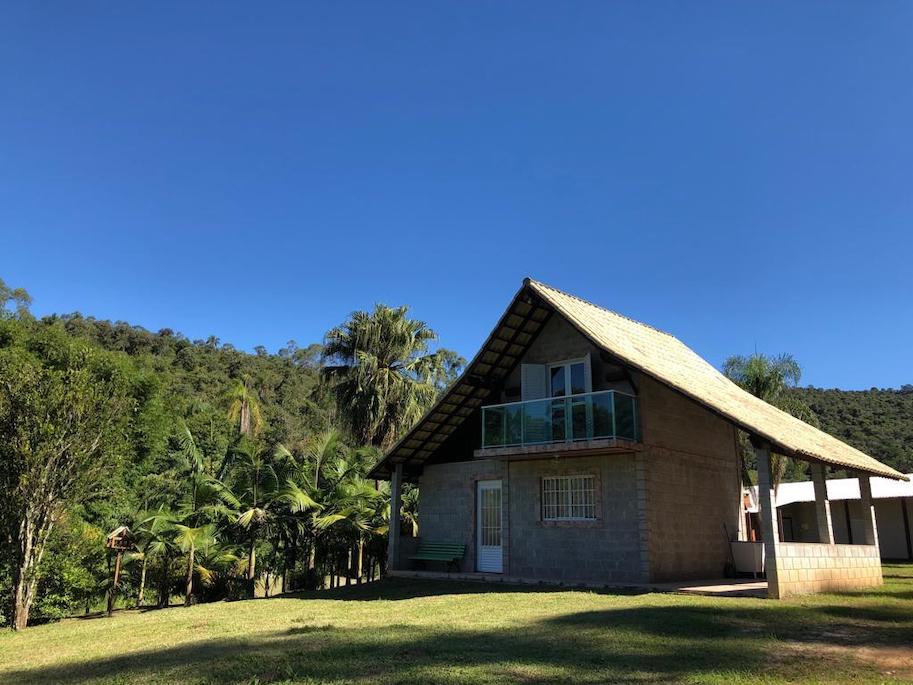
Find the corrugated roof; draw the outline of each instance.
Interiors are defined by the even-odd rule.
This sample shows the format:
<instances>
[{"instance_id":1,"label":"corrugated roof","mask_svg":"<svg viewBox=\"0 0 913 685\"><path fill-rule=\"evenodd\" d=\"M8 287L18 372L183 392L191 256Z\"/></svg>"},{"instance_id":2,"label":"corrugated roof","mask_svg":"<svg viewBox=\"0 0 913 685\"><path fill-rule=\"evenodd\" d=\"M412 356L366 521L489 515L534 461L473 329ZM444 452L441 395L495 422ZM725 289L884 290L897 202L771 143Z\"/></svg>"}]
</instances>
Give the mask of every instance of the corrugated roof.
<instances>
[{"instance_id":1,"label":"corrugated roof","mask_svg":"<svg viewBox=\"0 0 913 685\"><path fill-rule=\"evenodd\" d=\"M770 442L778 452L791 456L896 479L907 480L906 476L834 437L778 409L745 391L672 335L596 305L537 281L526 279L522 288L480 352L454 386L457 390L467 378L480 376L480 361L493 340L499 340L501 327L519 302L531 302L534 309L539 310L542 303L565 318L599 347L633 367L700 403L749 432ZM375 477L383 477L389 474L391 462L404 461L402 449L415 435L429 432L425 424L431 416L441 416L440 408L446 405L453 388L389 453L374 471ZM513 358L518 360L520 353L515 349ZM448 434L457 426L450 422ZM458 421L469 415L467 411Z\"/></svg>"}]
</instances>

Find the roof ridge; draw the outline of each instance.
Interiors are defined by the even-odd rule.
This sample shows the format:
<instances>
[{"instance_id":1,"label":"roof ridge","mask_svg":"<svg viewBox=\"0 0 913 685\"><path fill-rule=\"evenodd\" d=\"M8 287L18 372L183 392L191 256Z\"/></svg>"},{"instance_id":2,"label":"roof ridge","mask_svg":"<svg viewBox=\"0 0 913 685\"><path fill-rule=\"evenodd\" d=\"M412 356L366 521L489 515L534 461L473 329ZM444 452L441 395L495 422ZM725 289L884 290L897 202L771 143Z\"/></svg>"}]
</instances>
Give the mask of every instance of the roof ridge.
<instances>
[{"instance_id":1,"label":"roof ridge","mask_svg":"<svg viewBox=\"0 0 913 685\"><path fill-rule=\"evenodd\" d=\"M679 342L681 342L675 335L652 325L638 320L619 312L600 305L558 288L532 278L528 277L523 280L528 284L534 284L549 289L569 298L576 300L582 303L642 326L667 336Z\"/></svg>"}]
</instances>

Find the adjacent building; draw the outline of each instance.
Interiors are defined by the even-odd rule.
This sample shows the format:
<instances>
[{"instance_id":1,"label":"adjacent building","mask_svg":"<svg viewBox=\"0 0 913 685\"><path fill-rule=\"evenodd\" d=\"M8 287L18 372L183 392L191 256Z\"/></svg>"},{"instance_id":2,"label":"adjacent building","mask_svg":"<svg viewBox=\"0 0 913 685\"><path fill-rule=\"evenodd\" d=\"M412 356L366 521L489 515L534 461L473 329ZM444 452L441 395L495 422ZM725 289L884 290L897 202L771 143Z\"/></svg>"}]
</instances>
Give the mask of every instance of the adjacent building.
<instances>
[{"instance_id":1,"label":"adjacent building","mask_svg":"<svg viewBox=\"0 0 913 685\"><path fill-rule=\"evenodd\" d=\"M872 477L871 482L872 504L875 514L880 555L884 561L913 561L913 482L879 477ZM817 542L817 530L814 483L810 481L781 483L774 493L780 539L787 542ZM857 478L835 478L827 481L826 486L831 515L834 540L837 544L853 544L865 535L865 513L861 498L860 484ZM749 515L756 513L757 487L748 492L749 497L747 511ZM910 479L913 474L906 474Z\"/></svg>"}]
</instances>

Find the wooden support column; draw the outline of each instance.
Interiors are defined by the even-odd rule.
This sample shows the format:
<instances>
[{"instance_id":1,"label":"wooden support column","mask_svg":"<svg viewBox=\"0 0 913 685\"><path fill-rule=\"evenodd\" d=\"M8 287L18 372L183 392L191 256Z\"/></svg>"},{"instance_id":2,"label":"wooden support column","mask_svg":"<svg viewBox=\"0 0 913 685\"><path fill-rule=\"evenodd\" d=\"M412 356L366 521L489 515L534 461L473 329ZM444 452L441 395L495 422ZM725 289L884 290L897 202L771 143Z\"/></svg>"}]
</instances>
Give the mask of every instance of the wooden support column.
<instances>
[{"instance_id":1,"label":"wooden support column","mask_svg":"<svg viewBox=\"0 0 913 685\"><path fill-rule=\"evenodd\" d=\"M818 532L818 542L825 544L834 544L834 538L831 511L826 486L826 477L824 465L819 463L811 463L810 467L814 488L816 513Z\"/></svg>"},{"instance_id":2,"label":"wooden support column","mask_svg":"<svg viewBox=\"0 0 913 685\"><path fill-rule=\"evenodd\" d=\"M765 549L765 569L768 586L768 597L775 598L780 598L777 568L777 547L779 539L770 461L770 445L765 441L753 441L757 461L758 479L758 501L759 515L761 522L762 536Z\"/></svg>"},{"instance_id":3,"label":"wooden support column","mask_svg":"<svg viewBox=\"0 0 913 685\"><path fill-rule=\"evenodd\" d=\"M873 545L878 546L877 531L874 508L872 500L870 479L868 475L859 471L858 476L862 514L863 539L860 544Z\"/></svg>"},{"instance_id":4,"label":"wooden support column","mask_svg":"<svg viewBox=\"0 0 913 685\"><path fill-rule=\"evenodd\" d=\"M401 462L395 464L391 479L391 503L388 539L387 570L396 570L399 559L401 516L402 501L401 497L403 466Z\"/></svg>"}]
</instances>

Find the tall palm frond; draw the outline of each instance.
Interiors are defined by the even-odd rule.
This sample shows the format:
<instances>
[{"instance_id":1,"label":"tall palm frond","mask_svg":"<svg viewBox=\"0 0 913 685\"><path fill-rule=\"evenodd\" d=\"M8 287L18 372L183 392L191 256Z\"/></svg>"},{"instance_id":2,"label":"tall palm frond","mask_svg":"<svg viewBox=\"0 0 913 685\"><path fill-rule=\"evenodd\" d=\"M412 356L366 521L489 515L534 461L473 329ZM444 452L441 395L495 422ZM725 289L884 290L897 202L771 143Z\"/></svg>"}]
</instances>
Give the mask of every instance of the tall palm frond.
<instances>
[{"instance_id":1,"label":"tall palm frond","mask_svg":"<svg viewBox=\"0 0 913 685\"><path fill-rule=\"evenodd\" d=\"M797 361L789 354L771 356L756 354L749 356L734 356L727 359L723 367L724 375L748 392L812 425L818 426L817 417L809 406L789 391L800 383L802 373L801 368ZM771 456L771 468L773 484L776 491L786 473L788 465L788 457L774 452ZM743 438L742 476L743 482L748 483L747 465L751 458L747 445L747 441Z\"/></svg>"},{"instance_id":2,"label":"tall palm frond","mask_svg":"<svg viewBox=\"0 0 913 685\"><path fill-rule=\"evenodd\" d=\"M237 423L239 433L249 438L256 437L260 432L263 422L259 399L256 392L248 386L247 381L239 378L227 393L227 397L229 405L228 416L230 421Z\"/></svg>"},{"instance_id":3,"label":"tall palm frond","mask_svg":"<svg viewBox=\"0 0 913 685\"><path fill-rule=\"evenodd\" d=\"M324 347L324 378L329 384L356 440L361 443L388 448L400 432L414 424L435 399L444 378L455 373L464 362L457 354L444 350L430 351L430 345L436 338L434 331L423 322L408 318L408 307L393 307L377 304L373 312L357 311L343 324L328 332Z\"/></svg>"}]
</instances>

